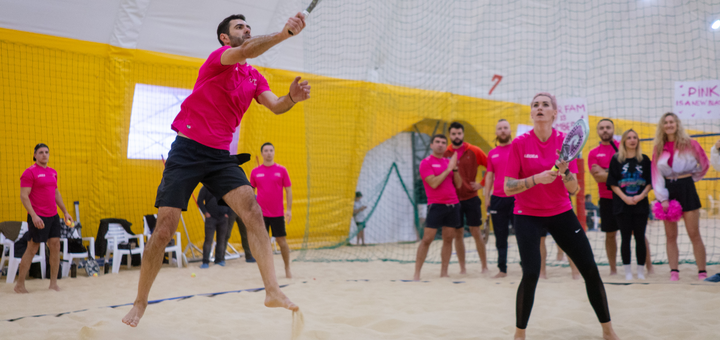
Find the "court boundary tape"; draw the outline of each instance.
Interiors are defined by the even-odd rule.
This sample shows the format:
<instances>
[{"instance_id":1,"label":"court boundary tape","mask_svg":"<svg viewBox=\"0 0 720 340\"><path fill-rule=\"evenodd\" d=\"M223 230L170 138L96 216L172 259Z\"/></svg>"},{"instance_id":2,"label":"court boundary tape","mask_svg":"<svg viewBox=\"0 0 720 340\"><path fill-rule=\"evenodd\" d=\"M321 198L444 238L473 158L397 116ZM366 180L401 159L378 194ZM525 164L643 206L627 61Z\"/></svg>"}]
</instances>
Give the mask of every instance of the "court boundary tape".
<instances>
[{"instance_id":1,"label":"court boundary tape","mask_svg":"<svg viewBox=\"0 0 720 340\"><path fill-rule=\"evenodd\" d=\"M148 305L155 304L166 301L178 301L200 296L211 297L233 293L250 292L256 292L263 291L266 289L262 287L255 288L236 290L208 293L194 294L148 301ZM84 312L95 309L116 308L128 306L132 306L134 303L126 303L124 304L114 305L83 309L74 311L58 313L50 313L26 316L2 320L0 322L13 322L28 318L35 318L49 316L59 317L65 315ZM603 282L604 285L625 286L640 285L644 286L653 285L675 285L682 286L686 285L671 282ZM390 280L390 282L409 283L430 283L430 280L424 280L418 281L402 279ZM348 279L343 282L379 282L384 280L356 279ZM711 284L697 282L693 283L688 283L687 285L706 286L714 286ZM519 284L519 279L507 282L495 282L495 284ZM455 284L461 284L470 283L467 281L453 280L448 282ZM284 288L292 284L284 284L279 287ZM312 281L307 280L299 282L305 284ZM558 283L556 282L548 281L544 283Z\"/></svg>"},{"instance_id":2,"label":"court boundary tape","mask_svg":"<svg viewBox=\"0 0 720 340\"><path fill-rule=\"evenodd\" d=\"M259 288L255 288L236 290L208 293L204 293L159 299L148 301L148 305L155 304L166 301L178 301L188 299L194 297L199 297L203 296L208 297L212 297L220 295L245 292L254 292L265 291L264 287ZM66 312L56 313L51 313L32 315L8 319L2 320L0 322L13 322L28 318L36 318L48 316L60 317L64 315L79 313L95 309L114 308L129 306L133 306L133 303L127 303L123 304L89 308ZM291 284L285 284L280 286L280 288L285 288Z\"/></svg>"}]
</instances>

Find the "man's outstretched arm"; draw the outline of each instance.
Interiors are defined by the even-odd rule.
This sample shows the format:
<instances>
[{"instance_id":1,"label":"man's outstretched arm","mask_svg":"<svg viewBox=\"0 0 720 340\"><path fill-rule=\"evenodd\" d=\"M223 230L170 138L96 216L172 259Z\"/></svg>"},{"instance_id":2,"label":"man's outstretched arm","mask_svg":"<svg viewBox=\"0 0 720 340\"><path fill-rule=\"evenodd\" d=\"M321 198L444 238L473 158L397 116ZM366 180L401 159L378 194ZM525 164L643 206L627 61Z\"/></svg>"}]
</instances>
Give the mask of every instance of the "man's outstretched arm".
<instances>
[{"instance_id":1,"label":"man's outstretched arm","mask_svg":"<svg viewBox=\"0 0 720 340\"><path fill-rule=\"evenodd\" d=\"M274 46L287 39L293 36L287 32L291 31L296 35L300 33L305 26L304 15L299 13L289 19L281 32L260 36L253 37L247 40L240 46L231 48L225 51L221 57L221 63L224 65L232 65L238 63L244 63L246 59L258 57Z\"/></svg>"},{"instance_id":2,"label":"man's outstretched arm","mask_svg":"<svg viewBox=\"0 0 720 340\"><path fill-rule=\"evenodd\" d=\"M298 102L306 100L310 98L310 91L311 87L307 81L299 82L301 77L297 76L291 84L288 94L282 97L278 97L270 91L263 92L259 97L259 103L265 106L276 114L281 114L290 110Z\"/></svg>"}]
</instances>

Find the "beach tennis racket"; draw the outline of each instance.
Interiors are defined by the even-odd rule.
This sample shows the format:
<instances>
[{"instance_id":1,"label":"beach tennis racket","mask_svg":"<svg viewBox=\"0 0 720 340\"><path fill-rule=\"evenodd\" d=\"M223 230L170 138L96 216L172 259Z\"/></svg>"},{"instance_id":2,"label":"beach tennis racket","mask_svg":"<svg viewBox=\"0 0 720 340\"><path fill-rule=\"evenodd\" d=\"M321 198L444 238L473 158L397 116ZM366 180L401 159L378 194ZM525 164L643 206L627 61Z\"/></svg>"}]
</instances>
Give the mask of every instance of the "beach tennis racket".
<instances>
[{"instance_id":1,"label":"beach tennis racket","mask_svg":"<svg viewBox=\"0 0 720 340\"><path fill-rule=\"evenodd\" d=\"M587 141L589 133L589 127L587 122L583 119L579 119L571 128L565 137L562 144L559 157L559 161L569 161L577 157L577 156L582 150ZM551 169L554 171L558 171L557 164Z\"/></svg>"},{"instance_id":2,"label":"beach tennis racket","mask_svg":"<svg viewBox=\"0 0 720 340\"><path fill-rule=\"evenodd\" d=\"M320 0L313 0L306 9L302 12L305 17L307 17L312 11L316 6ZM288 30L288 32L291 36L295 34Z\"/></svg>"}]
</instances>

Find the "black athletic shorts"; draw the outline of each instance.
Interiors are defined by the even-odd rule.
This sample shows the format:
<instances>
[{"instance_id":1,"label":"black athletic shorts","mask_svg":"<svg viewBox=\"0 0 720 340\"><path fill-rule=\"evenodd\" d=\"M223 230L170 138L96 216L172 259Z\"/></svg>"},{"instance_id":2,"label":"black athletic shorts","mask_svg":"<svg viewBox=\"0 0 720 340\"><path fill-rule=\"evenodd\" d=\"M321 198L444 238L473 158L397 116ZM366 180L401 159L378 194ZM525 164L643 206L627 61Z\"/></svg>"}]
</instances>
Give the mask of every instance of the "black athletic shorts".
<instances>
[{"instance_id":1,"label":"black athletic shorts","mask_svg":"<svg viewBox=\"0 0 720 340\"><path fill-rule=\"evenodd\" d=\"M452 227L457 229L462 228L462 221L460 213L460 204L429 204L426 220L426 228L440 229L443 227Z\"/></svg>"},{"instance_id":2,"label":"black athletic shorts","mask_svg":"<svg viewBox=\"0 0 720 340\"><path fill-rule=\"evenodd\" d=\"M599 203L599 210L601 221L601 232L615 232L619 230L619 226L615 215L613 211L613 199L600 198Z\"/></svg>"},{"instance_id":3,"label":"black athletic shorts","mask_svg":"<svg viewBox=\"0 0 720 340\"><path fill-rule=\"evenodd\" d=\"M482 224L482 213L481 209L482 203L481 199L477 196L460 202L460 227L463 227L463 216L465 219L467 226L478 227Z\"/></svg>"},{"instance_id":4,"label":"black athletic shorts","mask_svg":"<svg viewBox=\"0 0 720 340\"><path fill-rule=\"evenodd\" d=\"M695 183L692 177L688 177L676 180L666 179L665 184L668 191L670 200L674 199L678 201L682 207L682 211L685 212L696 210L702 207L695 185Z\"/></svg>"},{"instance_id":5,"label":"black athletic shorts","mask_svg":"<svg viewBox=\"0 0 720 340\"><path fill-rule=\"evenodd\" d=\"M169 207L180 208L186 212L189 199L197 185L201 182L216 197L221 198L233 189L250 184L243 169L239 167L240 162L236 156L231 156L228 150L222 150L209 147L187 138L177 136L171 147L161 182L157 191L155 207ZM222 205L226 205L223 200L219 198L218 203Z\"/></svg>"},{"instance_id":6,"label":"black athletic shorts","mask_svg":"<svg viewBox=\"0 0 720 340\"><path fill-rule=\"evenodd\" d=\"M31 237L32 241L36 243L47 242L51 238L60 238L61 234L61 227L60 223L59 214L52 217L48 217L38 216L43 220L44 224L44 228L40 229L36 228L32 220L32 217L28 214L27 220L28 226L28 232Z\"/></svg>"},{"instance_id":7,"label":"black athletic shorts","mask_svg":"<svg viewBox=\"0 0 720 340\"><path fill-rule=\"evenodd\" d=\"M263 216L264 222L267 230L269 233L272 229L272 237L284 237L287 235L286 232L284 216L276 217L267 217Z\"/></svg>"}]
</instances>

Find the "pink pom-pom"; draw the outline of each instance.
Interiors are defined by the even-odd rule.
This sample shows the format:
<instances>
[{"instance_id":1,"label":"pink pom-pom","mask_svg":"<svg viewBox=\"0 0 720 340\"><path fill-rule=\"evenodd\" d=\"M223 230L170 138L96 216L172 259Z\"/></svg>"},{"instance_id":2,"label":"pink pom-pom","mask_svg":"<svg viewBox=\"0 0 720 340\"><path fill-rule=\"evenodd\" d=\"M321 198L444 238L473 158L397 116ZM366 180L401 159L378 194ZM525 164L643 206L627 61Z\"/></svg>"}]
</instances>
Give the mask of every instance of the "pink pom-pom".
<instances>
[{"instance_id":1,"label":"pink pom-pom","mask_svg":"<svg viewBox=\"0 0 720 340\"><path fill-rule=\"evenodd\" d=\"M668 210L664 212L661 202L657 201L652 205L653 213L656 219L662 220L666 220L671 222L675 222L679 221L682 217L683 212L680 203L676 200L670 200L668 204Z\"/></svg>"}]
</instances>

